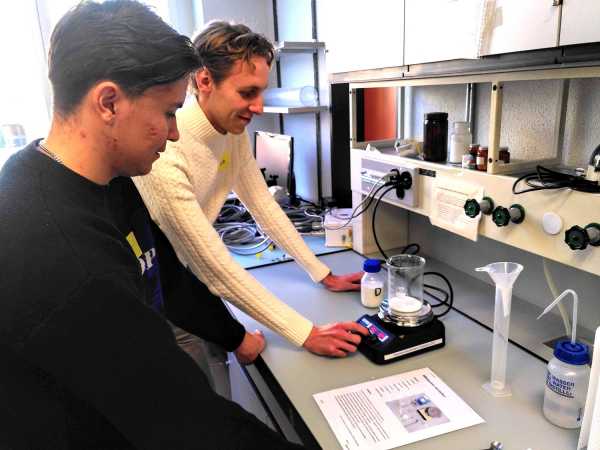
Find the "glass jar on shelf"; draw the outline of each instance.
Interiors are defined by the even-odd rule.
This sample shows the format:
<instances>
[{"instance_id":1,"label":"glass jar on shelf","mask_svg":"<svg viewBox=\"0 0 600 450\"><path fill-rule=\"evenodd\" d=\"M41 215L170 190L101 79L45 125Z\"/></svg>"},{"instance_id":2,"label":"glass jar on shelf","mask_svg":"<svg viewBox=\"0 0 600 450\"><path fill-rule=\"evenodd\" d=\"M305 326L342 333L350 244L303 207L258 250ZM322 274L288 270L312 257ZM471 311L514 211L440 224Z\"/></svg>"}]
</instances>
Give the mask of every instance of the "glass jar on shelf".
<instances>
[{"instance_id":1,"label":"glass jar on shelf","mask_svg":"<svg viewBox=\"0 0 600 450\"><path fill-rule=\"evenodd\" d=\"M458 164L462 162L462 156L469 153L469 146L472 141L472 137L468 122L460 121L453 123L453 131L450 140L450 150L448 160L449 163Z\"/></svg>"},{"instance_id":2,"label":"glass jar on shelf","mask_svg":"<svg viewBox=\"0 0 600 450\"><path fill-rule=\"evenodd\" d=\"M432 113L426 113L424 118L423 137L423 160L433 162L446 162L447 157L448 135L448 113L442 112L434 112Z\"/></svg>"}]
</instances>

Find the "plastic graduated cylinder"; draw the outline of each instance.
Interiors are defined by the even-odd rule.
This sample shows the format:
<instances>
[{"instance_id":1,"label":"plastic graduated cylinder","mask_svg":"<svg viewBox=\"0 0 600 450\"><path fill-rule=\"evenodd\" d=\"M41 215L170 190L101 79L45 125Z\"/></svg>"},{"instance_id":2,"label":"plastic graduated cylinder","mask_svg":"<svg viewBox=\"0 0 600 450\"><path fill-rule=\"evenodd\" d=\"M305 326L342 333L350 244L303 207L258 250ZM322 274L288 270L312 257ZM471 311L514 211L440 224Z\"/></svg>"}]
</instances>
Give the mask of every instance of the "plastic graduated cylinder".
<instances>
[{"instance_id":1,"label":"plastic graduated cylinder","mask_svg":"<svg viewBox=\"0 0 600 450\"><path fill-rule=\"evenodd\" d=\"M512 295L512 289L515 281L523 269L522 265L511 262L497 262L475 269L476 271L487 272L495 284L495 296L494 319L492 358L490 382L483 385L483 388L494 397L504 397L511 396L512 392L506 381L506 369L508 346L508 340L510 321L510 315Z\"/></svg>"}]
</instances>

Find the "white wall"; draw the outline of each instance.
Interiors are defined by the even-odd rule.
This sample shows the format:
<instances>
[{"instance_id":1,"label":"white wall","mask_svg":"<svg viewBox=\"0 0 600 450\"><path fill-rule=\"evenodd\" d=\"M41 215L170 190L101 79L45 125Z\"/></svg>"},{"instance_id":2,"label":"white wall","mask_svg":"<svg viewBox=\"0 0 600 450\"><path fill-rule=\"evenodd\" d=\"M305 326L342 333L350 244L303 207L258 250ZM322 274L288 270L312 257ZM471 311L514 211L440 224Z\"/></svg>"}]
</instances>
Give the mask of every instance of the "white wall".
<instances>
[{"instance_id":1,"label":"white wall","mask_svg":"<svg viewBox=\"0 0 600 450\"><path fill-rule=\"evenodd\" d=\"M312 39L312 23L311 0L277 0L277 15L279 34L278 39L281 41L308 41Z\"/></svg>"},{"instance_id":2,"label":"white wall","mask_svg":"<svg viewBox=\"0 0 600 450\"><path fill-rule=\"evenodd\" d=\"M407 131L408 135L419 140L423 140L423 132L424 114L431 112L448 112L449 134L451 131L453 121L465 121L465 99L466 85L452 85L448 86L411 87L412 95L407 96L412 99L410 110L412 111L410 119L410 129Z\"/></svg>"},{"instance_id":3,"label":"white wall","mask_svg":"<svg viewBox=\"0 0 600 450\"><path fill-rule=\"evenodd\" d=\"M204 21L206 22L217 19L227 20L245 24L255 31L264 34L269 40L274 40L274 31L272 7L272 0L254 0L250 1L244 0L229 0L225 1L219 0L202 0L203 13Z\"/></svg>"},{"instance_id":4,"label":"white wall","mask_svg":"<svg viewBox=\"0 0 600 450\"><path fill-rule=\"evenodd\" d=\"M563 154L565 163L570 166L579 167L587 166L590 154L600 143L600 126L598 126L600 119L600 79L579 79L570 81L569 98L566 117Z\"/></svg>"},{"instance_id":5,"label":"white wall","mask_svg":"<svg viewBox=\"0 0 600 450\"><path fill-rule=\"evenodd\" d=\"M554 80L547 81L524 81L504 83L503 92L503 103L500 145L509 147L512 159L537 159L554 157L554 131L556 119L558 100L558 93L560 81ZM476 140L483 145L488 145L489 119L491 84L487 83L478 85L476 109L477 113Z\"/></svg>"}]
</instances>

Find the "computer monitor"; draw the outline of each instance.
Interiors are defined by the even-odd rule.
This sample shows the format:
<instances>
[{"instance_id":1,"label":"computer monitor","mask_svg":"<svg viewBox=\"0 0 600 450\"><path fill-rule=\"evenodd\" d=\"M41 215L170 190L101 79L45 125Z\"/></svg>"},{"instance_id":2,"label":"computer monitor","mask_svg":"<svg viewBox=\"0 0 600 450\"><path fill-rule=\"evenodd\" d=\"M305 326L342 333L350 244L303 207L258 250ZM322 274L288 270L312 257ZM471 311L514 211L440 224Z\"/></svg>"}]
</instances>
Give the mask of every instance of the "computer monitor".
<instances>
[{"instance_id":1,"label":"computer monitor","mask_svg":"<svg viewBox=\"0 0 600 450\"><path fill-rule=\"evenodd\" d=\"M259 167L262 170L268 185L278 185L285 188L289 195L290 204L297 204L296 187L294 172L294 164L293 137L286 135L278 134L262 131L255 131L254 153Z\"/></svg>"}]
</instances>

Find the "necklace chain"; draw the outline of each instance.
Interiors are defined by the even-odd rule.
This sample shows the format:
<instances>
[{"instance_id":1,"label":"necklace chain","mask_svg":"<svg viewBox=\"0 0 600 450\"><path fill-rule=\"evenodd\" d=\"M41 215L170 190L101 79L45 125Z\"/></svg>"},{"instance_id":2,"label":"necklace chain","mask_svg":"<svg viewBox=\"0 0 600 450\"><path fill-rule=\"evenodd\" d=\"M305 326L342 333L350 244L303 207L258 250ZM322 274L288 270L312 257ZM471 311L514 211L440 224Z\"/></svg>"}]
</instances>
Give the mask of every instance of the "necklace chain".
<instances>
[{"instance_id":1,"label":"necklace chain","mask_svg":"<svg viewBox=\"0 0 600 450\"><path fill-rule=\"evenodd\" d=\"M39 149L48 156L60 164L64 164L61 158L57 155L51 151L40 141L38 144Z\"/></svg>"}]
</instances>

